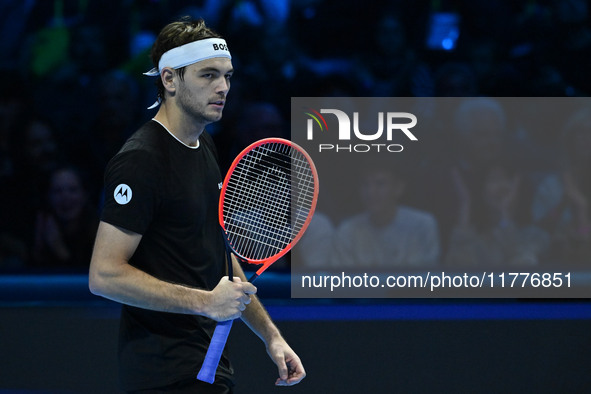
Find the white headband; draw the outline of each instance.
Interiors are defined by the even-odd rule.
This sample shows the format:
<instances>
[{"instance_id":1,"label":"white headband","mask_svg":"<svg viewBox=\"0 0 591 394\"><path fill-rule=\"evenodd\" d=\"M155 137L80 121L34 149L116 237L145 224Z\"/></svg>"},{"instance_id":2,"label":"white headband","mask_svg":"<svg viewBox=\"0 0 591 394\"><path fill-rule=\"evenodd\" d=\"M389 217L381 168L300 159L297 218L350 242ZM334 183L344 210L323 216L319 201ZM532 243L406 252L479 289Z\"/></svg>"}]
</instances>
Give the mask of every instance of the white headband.
<instances>
[{"instance_id":1,"label":"white headband","mask_svg":"<svg viewBox=\"0 0 591 394\"><path fill-rule=\"evenodd\" d=\"M181 68L207 59L221 57L232 59L225 40L220 38L209 38L192 42L172 49L164 53L161 57L158 64L158 68L154 67L149 71L142 74L148 76L159 76L162 69L168 67L175 69ZM159 99L147 109L155 108L159 105L161 100Z\"/></svg>"},{"instance_id":2,"label":"white headband","mask_svg":"<svg viewBox=\"0 0 591 394\"><path fill-rule=\"evenodd\" d=\"M159 60L158 68L155 67L143 75L156 76L160 75L160 71L165 67L169 67L176 69L207 59L219 57L224 57L232 59L225 40L220 38L210 38L192 42L172 49L164 53Z\"/></svg>"}]
</instances>

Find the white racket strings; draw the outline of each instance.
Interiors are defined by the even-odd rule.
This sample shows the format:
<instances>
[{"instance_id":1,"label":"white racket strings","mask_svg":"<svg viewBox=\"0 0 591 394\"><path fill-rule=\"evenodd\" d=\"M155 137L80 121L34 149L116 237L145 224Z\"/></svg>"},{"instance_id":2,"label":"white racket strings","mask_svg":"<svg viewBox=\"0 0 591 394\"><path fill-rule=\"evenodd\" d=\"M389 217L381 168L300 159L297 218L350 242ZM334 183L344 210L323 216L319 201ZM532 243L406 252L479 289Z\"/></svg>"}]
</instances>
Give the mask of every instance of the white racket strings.
<instances>
[{"instance_id":1,"label":"white racket strings","mask_svg":"<svg viewBox=\"0 0 591 394\"><path fill-rule=\"evenodd\" d=\"M231 175L227 185L223 202L223 219L229 242L237 253L248 259L257 260L265 259L282 251L295 239L304 226L313 205L314 195L314 177L310 163L300 151L286 144L273 142L257 146L240 159Z\"/></svg>"}]
</instances>

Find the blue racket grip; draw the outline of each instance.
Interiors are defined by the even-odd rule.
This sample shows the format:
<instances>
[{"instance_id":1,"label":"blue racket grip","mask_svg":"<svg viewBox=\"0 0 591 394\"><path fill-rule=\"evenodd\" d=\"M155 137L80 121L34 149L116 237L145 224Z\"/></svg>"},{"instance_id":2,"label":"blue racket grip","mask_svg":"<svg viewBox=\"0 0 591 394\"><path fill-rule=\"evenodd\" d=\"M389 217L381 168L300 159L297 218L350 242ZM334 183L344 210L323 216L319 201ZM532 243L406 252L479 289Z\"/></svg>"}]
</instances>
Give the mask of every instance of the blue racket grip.
<instances>
[{"instance_id":1,"label":"blue racket grip","mask_svg":"<svg viewBox=\"0 0 591 394\"><path fill-rule=\"evenodd\" d=\"M233 320L228 320L217 324L202 366L197 376L197 379L212 384L215 379L215 374L230 331L232 326Z\"/></svg>"}]
</instances>

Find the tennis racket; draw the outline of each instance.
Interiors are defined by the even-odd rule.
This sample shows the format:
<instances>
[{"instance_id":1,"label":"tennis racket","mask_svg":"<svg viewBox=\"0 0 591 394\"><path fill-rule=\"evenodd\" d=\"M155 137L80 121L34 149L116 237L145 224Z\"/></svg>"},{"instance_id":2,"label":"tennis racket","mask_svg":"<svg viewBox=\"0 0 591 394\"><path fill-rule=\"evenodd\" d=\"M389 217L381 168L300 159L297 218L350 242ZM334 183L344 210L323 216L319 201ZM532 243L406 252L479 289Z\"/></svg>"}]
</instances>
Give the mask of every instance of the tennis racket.
<instances>
[{"instance_id":1,"label":"tennis racket","mask_svg":"<svg viewBox=\"0 0 591 394\"><path fill-rule=\"evenodd\" d=\"M300 239L312 219L318 196L318 177L316 169L309 155L298 145L288 140L276 138L266 138L251 144L240 153L233 162L224 180L219 203L219 222L224 234L227 248L240 259L251 264L262 265L248 281L252 282L270 266L289 251ZM232 325L232 319L217 324L202 366L196 378L211 384L214 380L216 371ZM231 259L228 251L227 256L230 280L232 280Z\"/></svg>"}]
</instances>

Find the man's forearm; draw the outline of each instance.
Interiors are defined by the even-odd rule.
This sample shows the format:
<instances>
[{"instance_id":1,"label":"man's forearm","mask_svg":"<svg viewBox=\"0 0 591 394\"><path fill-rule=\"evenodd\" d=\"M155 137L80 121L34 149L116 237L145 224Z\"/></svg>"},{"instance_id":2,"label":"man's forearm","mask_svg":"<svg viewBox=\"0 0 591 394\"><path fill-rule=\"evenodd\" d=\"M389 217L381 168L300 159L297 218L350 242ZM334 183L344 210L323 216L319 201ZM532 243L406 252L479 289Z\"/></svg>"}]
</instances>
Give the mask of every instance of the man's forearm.
<instances>
[{"instance_id":1,"label":"man's forearm","mask_svg":"<svg viewBox=\"0 0 591 394\"><path fill-rule=\"evenodd\" d=\"M275 383L278 386L290 386L298 383L307 375L300 359L287 343L284 339L267 312L256 296L250 294L251 302L243 312L241 318L254 333L264 342L267 352L271 359L276 365L278 369L279 376ZM236 276L240 277L243 282L247 280L238 262L233 258L233 267Z\"/></svg>"},{"instance_id":2,"label":"man's forearm","mask_svg":"<svg viewBox=\"0 0 591 394\"><path fill-rule=\"evenodd\" d=\"M281 337L280 332L271 319L268 313L256 295L251 295L251 302L242 314L241 318L244 322L265 344L269 344L272 339ZM242 281L247 281L243 271L236 259L232 256L234 272L236 276L240 277Z\"/></svg>"},{"instance_id":3,"label":"man's forearm","mask_svg":"<svg viewBox=\"0 0 591 394\"><path fill-rule=\"evenodd\" d=\"M118 267L120 272L113 271L109 272L95 272L91 271L89 280L91 292L114 301L141 308L165 312L204 315L206 311L207 297L206 291L172 283L165 282L143 272L129 265Z\"/></svg>"},{"instance_id":4,"label":"man's forearm","mask_svg":"<svg viewBox=\"0 0 591 394\"><path fill-rule=\"evenodd\" d=\"M95 245L89 271L89 287L92 293L125 304L146 309L166 312L190 314L209 315L214 318L219 317L220 310L214 310L217 301L210 291L193 288L160 280L134 267L128 263L141 240L141 235L101 222L98 229ZM228 315L233 315L231 310Z\"/></svg>"}]
</instances>

